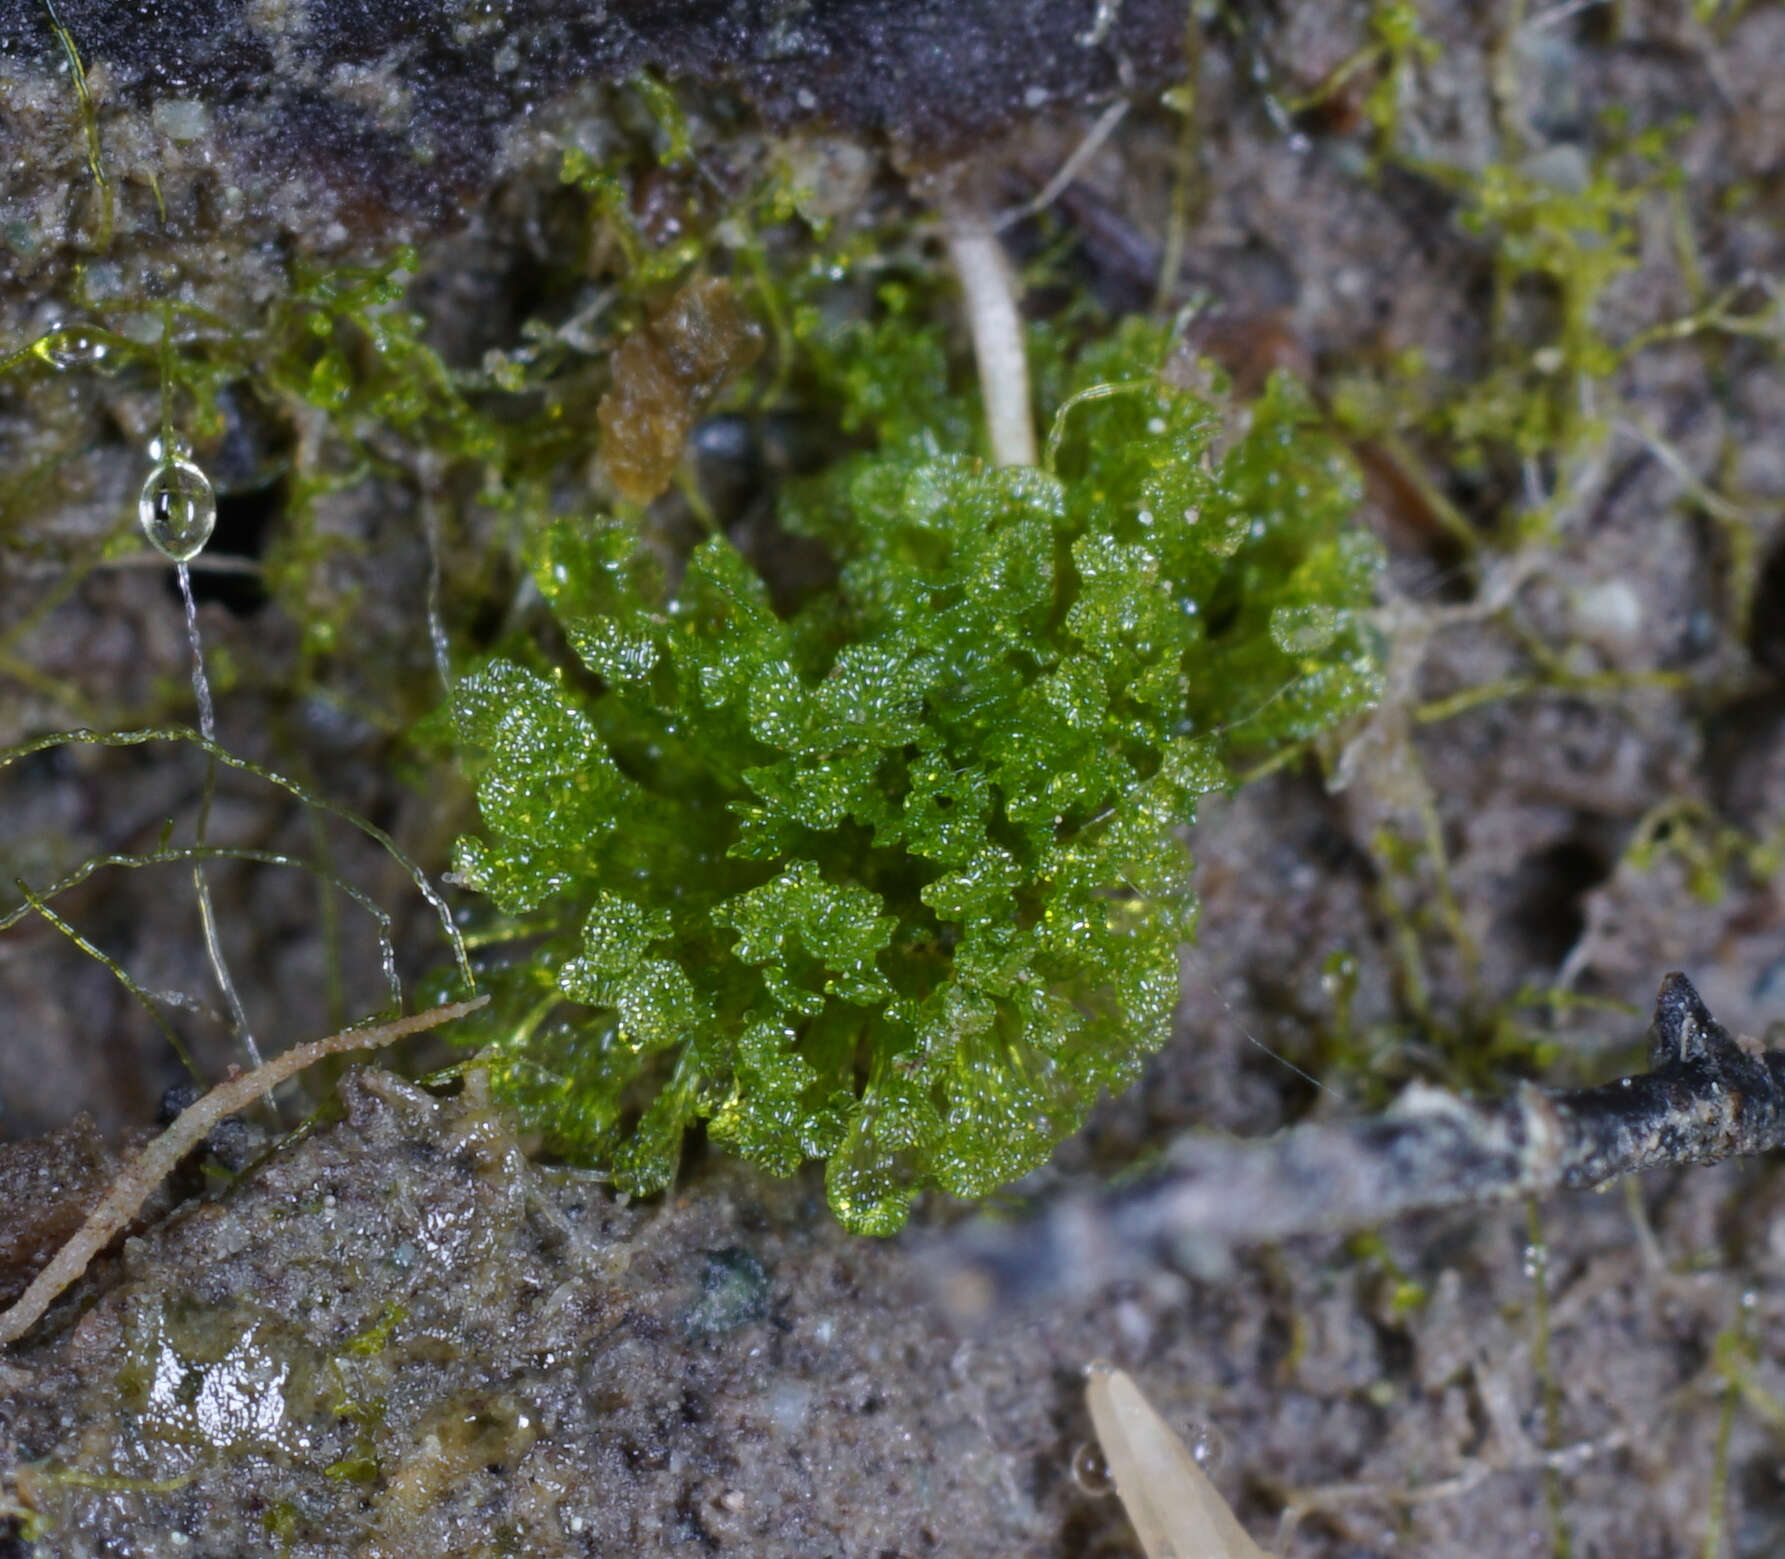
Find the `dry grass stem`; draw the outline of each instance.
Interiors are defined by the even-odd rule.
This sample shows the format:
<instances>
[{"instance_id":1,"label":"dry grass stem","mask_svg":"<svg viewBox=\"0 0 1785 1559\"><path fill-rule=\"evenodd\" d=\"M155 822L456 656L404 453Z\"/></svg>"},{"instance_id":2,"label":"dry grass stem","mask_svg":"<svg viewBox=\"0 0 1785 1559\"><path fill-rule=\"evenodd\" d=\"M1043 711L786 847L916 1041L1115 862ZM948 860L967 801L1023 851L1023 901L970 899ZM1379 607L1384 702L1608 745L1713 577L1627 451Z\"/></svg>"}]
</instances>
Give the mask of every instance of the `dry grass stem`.
<instances>
[{"instance_id":1,"label":"dry grass stem","mask_svg":"<svg viewBox=\"0 0 1785 1559\"><path fill-rule=\"evenodd\" d=\"M93 1212L8 1310L0 1314L0 1347L17 1340L42 1316L52 1302L83 1273L90 1261L132 1220L152 1191L218 1121L246 1107L293 1076L328 1056L353 1050L377 1048L445 1024L487 1004L487 995L446 1005L380 1024L352 1028L290 1049L253 1070L232 1075L185 1109L124 1168Z\"/></svg>"},{"instance_id":2,"label":"dry grass stem","mask_svg":"<svg viewBox=\"0 0 1785 1559\"><path fill-rule=\"evenodd\" d=\"M946 236L947 251L962 290L975 357L993 460L999 466L1034 466L1037 458L1023 322L1017 303L1014 277L998 236L984 220L956 214L950 220Z\"/></svg>"},{"instance_id":3,"label":"dry grass stem","mask_svg":"<svg viewBox=\"0 0 1785 1559\"><path fill-rule=\"evenodd\" d=\"M1168 1426L1126 1373L1100 1361L1087 1367L1087 1404L1118 1494L1149 1559L1271 1559L1252 1540L1178 1435Z\"/></svg>"}]
</instances>

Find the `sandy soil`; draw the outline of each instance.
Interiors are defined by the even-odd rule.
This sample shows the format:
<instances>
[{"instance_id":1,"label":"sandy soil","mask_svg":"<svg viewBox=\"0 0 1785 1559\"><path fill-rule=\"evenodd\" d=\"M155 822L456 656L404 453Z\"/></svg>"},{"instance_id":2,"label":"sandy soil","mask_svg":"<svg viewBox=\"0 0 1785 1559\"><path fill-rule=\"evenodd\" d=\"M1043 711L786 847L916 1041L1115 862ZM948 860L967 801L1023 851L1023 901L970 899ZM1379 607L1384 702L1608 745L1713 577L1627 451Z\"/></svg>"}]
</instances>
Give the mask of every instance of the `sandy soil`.
<instances>
[{"instance_id":1,"label":"sandy soil","mask_svg":"<svg viewBox=\"0 0 1785 1559\"><path fill-rule=\"evenodd\" d=\"M921 1256L954 1212L931 1207L908 1238L871 1244L838 1233L811 1178L780 1184L695 1152L675 1197L626 1207L588 1177L528 1160L511 1121L470 1092L437 1096L375 1071L342 1082L340 1116L249 1169L267 1125L240 1126L0 1369L0 1555L414 1554L1123 1555L1136 1552L1116 1504L1073 1475L1090 1431L1078 1372L1095 1356L1118 1361L1193 1439L1251 1530L1284 1559L1763 1556L1785 1547L1785 1186L1770 1161L1664 1175L1600 1196L1411 1220L1366 1239L1306 1239L957 1333L929 1301ZM1207 805L1193 832L1204 914L1175 1043L1024 1191L1121 1170L1187 1128L1249 1133L1376 1108L1407 1078L1488 1088L1521 1074L1579 1083L1629 1069L1661 973L1685 968L1724 1024L1758 1036L1785 1020L1785 907L1776 860L1748 847L1785 827L1785 462L1777 334L1718 336L1652 346L1609 380L1602 464L1548 539L1461 570L1414 502L1378 481L1364 514L1392 551L1396 709L1508 680L1519 686L1444 720L1375 722L1341 791L1313 761ZM1415 346L1445 375L1482 370L1493 259L1439 178L1371 161L1357 92L1282 128L1259 87L1292 101L1369 40L1369 6L1286 3L1199 30L1200 193L1174 296L1210 293L1227 355L1295 362L1326 390ZM1693 115L1675 144L1683 228L1664 199L1643 207L1639 264L1612 285L1600 322L1617 339L1744 278L1785 273L1777 198L1785 162L1785 11L1728 4L1708 27L1674 3L1539 8L1508 41L1505 18L1434 1L1419 10L1440 50L1409 72L1402 135L1432 167L1480 167L1498 148L1497 114L1567 178L1614 104L1642 127ZM86 42L129 232L104 260L84 249L93 198L52 42L0 54L0 115L24 151L3 179L0 317L10 344L67 317L74 286L133 285L161 262L140 170L160 166L173 228L217 236L228 261L181 285L230 318L264 307L283 283L268 241L323 255L367 194L322 158L293 186L223 108L212 160L164 66ZM58 728L191 718L184 627L164 570L122 565L74 571L133 505L150 397L89 371L0 381L0 742ZM222 740L377 820L437 870L466 800L393 764L394 732L430 699L423 500L394 476L345 490L325 505L334 589L358 591L349 642L307 692L293 689L301 627L263 597L200 578ZM180 1065L117 982L39 918L0 936L0 1131L21 1145L89 1110L98 1122L0 1162L0 1223L56 1238L58 1191L89 1195L108 1140L152 1121ZM599 122L594 89L541 79L537 102L506 86L452 166L455 198L441 208L402 184L387 217L424 247L418 302L472 356L513 322L556 126ZM198 803L203 762L167 746L47 752L0 772L0 877L43 883L97 852L142 849ZM267 1047L319 1033L377 998L376 944L301 873L220 865L212 874L227 949ZM1084 165L1060 205L1085 286L1128 307L1150 301L1172 201L1178 119L1143 103ZM187 875L103 873L57 905L150 989L210 989ZM406 970L437 956L436 933L388 857L247 779L225 779L213 835L266 850L314 853L393 908ZM975 153L979 177L1021 199L1072 152L1108 83L1093 71ZM276 555L280 474L294 436L240 411L216 551ZM367 44L318 86L337 125L485 46L471 39L426 50ZM1481 528L1567 474L1536 465L1447 483L1466 521ZM205 93L266 74L214 16ZM235 1058L219 1026L194 1016L179 1027L211 1073ZM0 1280L12 1287L42 1254L0 1239ZM261 177L234 218L220 192L250 163ZM1549 653L1576 681L1530 691Z\"/></svg>"}]
</instances>

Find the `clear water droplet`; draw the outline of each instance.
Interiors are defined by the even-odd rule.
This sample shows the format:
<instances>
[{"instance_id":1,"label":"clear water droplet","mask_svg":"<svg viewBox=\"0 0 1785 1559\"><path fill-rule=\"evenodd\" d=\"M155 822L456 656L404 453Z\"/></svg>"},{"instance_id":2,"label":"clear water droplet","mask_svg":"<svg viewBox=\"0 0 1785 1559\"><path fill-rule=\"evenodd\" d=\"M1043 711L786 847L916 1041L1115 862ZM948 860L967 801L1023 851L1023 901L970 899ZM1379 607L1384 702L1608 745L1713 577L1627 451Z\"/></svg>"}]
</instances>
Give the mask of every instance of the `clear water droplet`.
<instances>
[{"instance_id":1,"label":"clear water droplet","mask_svg":"<svg viewBox=\"0 0 1785 1559\"><path fill-rule=\"evenodd\" d=\"M1072 1479L1082 1492L1094 1498L1106 1497L1115 1491L1114 1479L1099 1448L1090 1442L1080 1442L1072 1454L1069 1465Z\"/></svg>"},{"instance_id":2,"label":"clear water droplet","mask_svg":"<svg viewBox=\"0 0 1785 1559\"><path fill-rule=\"evenodd\" d=\"M67 371L83 368L96 368L105 373L115 372L121 363L109 340L102 335L77 328L66 328L49 332L33 344L36 354L58 370Z\"/></svg>"},{"instance_id":3,"label":"clear water droplet","mask_svg":"<svg viewBox=\"0 0 1785 1559\"><path fill-rule=\"evenodd\" d=\"M202 551L213 531L216 517L216 499L211 485L201 468L178 454L157 464L145 481L139 498L138 518L147 539L165 556L176 563L188 562Z\"/></svg>"},{"instance_id":4,"label":"clear water droplet","mask_svg":"<svg viewBox=\"0 0 1785 1559\"><path fill-rule=\"evenodd\" d=\"M1281 651L1294 655L1315 653L1327 647L1336 636L1340 626L1339 613L1329 605L1316 603L1296 606L1284 605L1274 607L1270 620L1270 631L1273 640Z\"/></svg>"},{"instance_id":5,"label":"clear water droplet","mask_svg":"<svg viewBox=\"0 0 1785 1559\"><path fill-rule=\"evenodd\" d=\"M1192 1421L1187 1427L1186 1442L1193 1458L1205 1471L1211 1471L1222 1463L1227 1447L1226 1437L1215 1424Z\"/></svg>"}]
</instances>

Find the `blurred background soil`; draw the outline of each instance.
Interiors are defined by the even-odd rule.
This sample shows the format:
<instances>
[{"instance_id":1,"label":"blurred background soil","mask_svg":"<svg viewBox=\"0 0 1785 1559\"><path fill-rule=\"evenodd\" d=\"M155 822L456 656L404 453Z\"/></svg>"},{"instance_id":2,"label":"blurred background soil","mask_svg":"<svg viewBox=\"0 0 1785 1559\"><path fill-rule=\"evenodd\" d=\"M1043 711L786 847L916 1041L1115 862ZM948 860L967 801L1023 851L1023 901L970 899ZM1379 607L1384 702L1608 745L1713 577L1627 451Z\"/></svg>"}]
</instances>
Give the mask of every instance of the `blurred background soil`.
<instances>
[{"instance_id":1,"label":"blurred background soil","mask_svg":"<svg viewBox=\"0 0 1785 1559\"><path fill-rule=\"evenodd\" d=\"M566 145L597 155L639 126L624 83L650 66L717 147L792 148L845 214L962 182L996 208L1022 206L1076 155L1072 179L1007 239L1112 310L1199 303L1192 338L1245 384L1287 365L1346 416L1389 565L1384 710L1337 742L1204 807L1191 834L1203 907L1175 1042L1009 1203L1141 1163L1183 1129L1252 1133L1379 1108L1410 1078L1487 1091L1528 1076L1565 1086L1632 1071L1660 975L1683 968L1730 1029L1762 1037L1785 1020L1785 399L1778 285L1785 272L1785 10L1763 3L1021 4L824 0L570 8L551 0L437 8L60 2L82 56L106 184L96 185L68 58L38 4L0 0L0 351L141 295L244 323L279 305L298 263L325 266L414 243L410 299L441 358L459 367L511 348L536 308ZM473 1082L438 1094L368 1071L301 1140L249 1168L275 1123L236 1126L0 1370L0 1554L401 1554L1118 1555L1137 1552L1117 1507L1083 1471L1082 1365L1113 1358L1196 1443L1249 1528L1284 1559L1759 1556L1785 1548L1785 1187L1772 1161L1656 1176L1608 1194L1411 1220L1363 1238L1311 1238L957 1334L928 1303L920 1250L957 1213L936 1205L889 1243L842 1236L813 1176L777 1183L694 1148L673 1197L627 1206L591 1177L545 1163ZM195 579L222 743L376 822L435 874L472 808L404 739L438 697L426 609L435 532L448 629L474 639L519 579L468 580L502 522L423 458L329 469L324 430L225 385L223 433L201 454L220 491L218 535ZM194 720L185 625L167 566L127 542L159 408L152 383L65 344L0 378L0 739ZM0 936L0 1232L0 1299L15 1292L185 1071L126 990L46 919L29 914ZM1683 319L1564 391L1566 442L1449 464L1469 438L1356 410L1369 396L1492 381L1517 341L1569 340L1567 280L1505 279L1516 224L1468 221L1503 170L1568 198L1591 196L1607 141L1659 129L1658 176L1627 209L1628 262L1593 296L1594 329L1616 343ZM223 862L208 869L227 954L264 1049L328 1031L380 999L379 948L359 910L299 870ZM0 879L43 886L95 855L145 851L200 804L203 756L167 742L53 748L0 770ZM399 964L412 979L441 960L439 927L388 854L251 775L221 775L212 839L317 860L390 910ZM55 904L147 989L213 995L188 867L102 870ZM796 432L725 417L696 431L697 475L720 520L745 533ZM240 1059L226 1026L201 1010L176 1023L207 1076Z\"/></svg>"}]
</instances>

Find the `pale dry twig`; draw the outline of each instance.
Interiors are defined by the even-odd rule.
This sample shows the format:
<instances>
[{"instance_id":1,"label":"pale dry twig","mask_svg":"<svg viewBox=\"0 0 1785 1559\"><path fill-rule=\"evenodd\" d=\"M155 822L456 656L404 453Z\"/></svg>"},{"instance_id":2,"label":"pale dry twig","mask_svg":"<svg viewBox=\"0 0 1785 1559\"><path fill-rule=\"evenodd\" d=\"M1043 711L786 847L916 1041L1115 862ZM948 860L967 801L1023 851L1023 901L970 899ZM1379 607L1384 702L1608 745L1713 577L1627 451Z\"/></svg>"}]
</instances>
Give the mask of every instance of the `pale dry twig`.
<instances>
[{"instance_id":1,"label":"pale dry twig","mask_svg":"<svg viewBox=\"0 0 1785 1559\"><path fill-rule=\"evenodd\" d=\"M134 1217L152 1191L217 1122L254 1102L283 1082L331 1054L380 1047L445 1024L484 1006L490 998L482 996L374 1025L352 1028L328 1037L294 1047L247 1073L235 1073L183 1110L166 1130L147 1144L123 1170L84 1223L36 1277L21 1297L0 1316L0 1347L17 1340L42 1316L52 1302L83 1273L90 1262Z\"/></svg>"}]
</instances>

